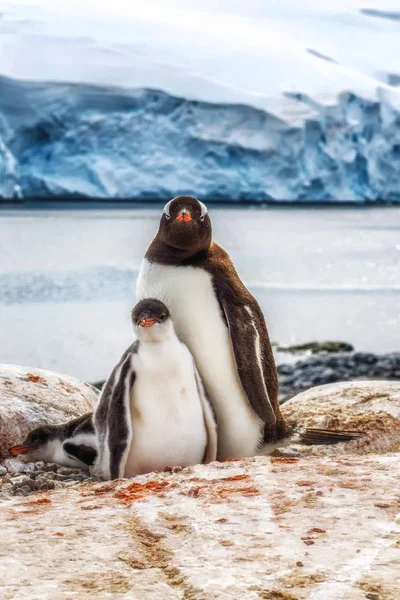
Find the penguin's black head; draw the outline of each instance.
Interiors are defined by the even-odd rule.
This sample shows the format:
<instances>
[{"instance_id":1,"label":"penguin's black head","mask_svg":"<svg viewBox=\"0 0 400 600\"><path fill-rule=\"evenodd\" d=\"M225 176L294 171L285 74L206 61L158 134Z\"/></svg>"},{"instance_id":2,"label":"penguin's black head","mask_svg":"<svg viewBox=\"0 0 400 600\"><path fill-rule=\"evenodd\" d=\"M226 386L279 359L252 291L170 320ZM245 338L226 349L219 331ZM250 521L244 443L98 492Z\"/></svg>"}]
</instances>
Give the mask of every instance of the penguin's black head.
<instances>
[{"instance_id":1,"label":"penguin's black head","mask_svg":"<svg viewBox=\"0 0 400 600\"><path fill-rule=\"evenodd\" d=\"M156 299L149 298L140 301L132 310L132 320L134 325L142 327L150 327L157 323L161 324L170 318L170 314L168 309L164 303Z\"/></svg>"},{"instance_id":2,"label":"penguin's black head","mask_svg":"<svg viewBox=\"0 0 400 600\"><path fill-rule=\"evenodd\" d=\"M40 448L45 445L56 437L56 428L49 426L40 426L29 432L22 444L12 447L9 451L12 456L16 456L20 454L28 454L36 451Z\"/></svg>"},{"instance_id":3,"label":"penguin's black head","mask_svg":"<svg viewBox=\"0 0 400 600\"><path fill-rule=\"evenodd\" d=\"M160 222L160 226L157 236L158 240L168 246L176 249L189 251L190 255L196 254L199 252L208 250L211 244L212 238L212 231L211 222L206 206L195 198L190 196L181 196L173 199L166 204Z\"/></svg>"}]
</instances>

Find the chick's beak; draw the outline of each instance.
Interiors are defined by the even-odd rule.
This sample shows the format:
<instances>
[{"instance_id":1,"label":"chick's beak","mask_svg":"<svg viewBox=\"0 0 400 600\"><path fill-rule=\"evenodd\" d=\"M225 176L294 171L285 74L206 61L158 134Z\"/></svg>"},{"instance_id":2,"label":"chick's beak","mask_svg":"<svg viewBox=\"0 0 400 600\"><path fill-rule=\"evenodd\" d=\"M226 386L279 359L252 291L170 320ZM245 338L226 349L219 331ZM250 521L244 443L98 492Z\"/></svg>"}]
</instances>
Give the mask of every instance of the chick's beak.
<instances>
[{"instance_id":1,"label":"chick's beak","mask_svg":"<svg viewBox=\"0 0 400 600\"><path fill-rule=\"evenodd\" d=\"M28 452L31 448L30 446L24 445L17 445L9 449L9 453L13 456L18 456L16 455L22 454Z\"/></svg>"},{"instance_id":2,"label":"chick's beak","mask_svg":"<svg viewBox=\"0 0 400 600\"><path fill-rule=\"evenodd\" d=\"M177 220L181 222L189 222L192 220L192 216L190 212L186 209L184 209L180 211L176 217L176 221Z\"/></svg>"},{"instance_id":3,"label":"chick's beak","mask_svg":"<svg viewBox=\"0 0 400 600\"><path fill-rule=\"evenodd\" d=\"M153 318L148 317L143 319L139 322L139 325L142 327L151 327L157 321Z\"/></svg>"}]
</instances>

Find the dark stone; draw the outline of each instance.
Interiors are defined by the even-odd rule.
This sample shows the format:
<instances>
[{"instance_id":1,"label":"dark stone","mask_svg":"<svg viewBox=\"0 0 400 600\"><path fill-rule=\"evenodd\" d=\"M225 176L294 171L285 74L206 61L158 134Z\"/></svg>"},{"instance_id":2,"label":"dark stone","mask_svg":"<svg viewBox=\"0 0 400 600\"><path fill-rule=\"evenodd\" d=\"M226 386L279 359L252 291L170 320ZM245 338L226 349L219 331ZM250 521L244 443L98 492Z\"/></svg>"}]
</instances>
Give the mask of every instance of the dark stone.
<instances>
[{"instance_id":1,"label":"dark stone","mask_svg":"<svg viewBox=\"0 0 400 600\"><path fill-rule=\"evenodd\" d=\"M295 354L299 353L320 354L346 352L353 352L354 348L352 345L346 342L336 341L327 341L323 342L311 342L302 344L287 346L277 344L275 346L276 350Z\"/></svg>"},{"instance_id":2,"label":"dark stone","mask_svg":"<svg viewBox=\"0 0 400 600\"><path fill-rule=\"evenodd\" d=\"M11 494L17 496L27 496L31 493L31 489L27 486L17 488L14 492L13 488L11 491Z\"/></svg>"},{"instance_id":3,"label":"dark stone","mask_svg":"<svg viewBox=\"0 0 400 600\"><path fill-rule=\"evenodd\" d=\"M68 476L82 473L82 470L78 468L67 467L65 466L60 466L58 469L58 474Z\"/></svg>"},{"instance_id":4,"label":"dark stone","mask_svg":"<svg viewBox=\"0 0 400 600\"><path fill-rule=\"evenodd\" d=\"M353 355L354 362L359 363L363 363L369 365L375 364L378 360L377 356L371 353L364 353L358 352Z\"/></svg>"},{"instance_id":5,"label":"dark stone","mask_svg":"<svg viewBox=\"0 0 400 600\"><path fill-rule=\"evenodd\" d=\"M292 365L288 364L280 364L282 365L278 365L277 368L278 374L285 375L292 375L295 369L296 368Z\"/></svg>"},{"instance_id":6,"label":"dark stone","mask_svg":"<svg viewBox=\"0 0 400 600\"><path fill-rule=\"evenodd\" d=\"M400 380L400 353L395 352L380 356L372 353L357 352L352 354L340 352L336 354L320 354L316 356L303 357L294 364L281 364L278 368L278 373L280 385L280 396L282 402L302 391L312 387L340 381L377 379Z\"/></svg>"},{"instance_id":7,"label":"dark stone","mask_svg":"<svg viewBox=\"0 0 400 600\"><path fill-rule=\"evenodd\" d=\"M51 471L56 472L58 469L60 465L58 465L54 463L44 463L42 469L44 471Z\"/></svg>"}]
</instances>

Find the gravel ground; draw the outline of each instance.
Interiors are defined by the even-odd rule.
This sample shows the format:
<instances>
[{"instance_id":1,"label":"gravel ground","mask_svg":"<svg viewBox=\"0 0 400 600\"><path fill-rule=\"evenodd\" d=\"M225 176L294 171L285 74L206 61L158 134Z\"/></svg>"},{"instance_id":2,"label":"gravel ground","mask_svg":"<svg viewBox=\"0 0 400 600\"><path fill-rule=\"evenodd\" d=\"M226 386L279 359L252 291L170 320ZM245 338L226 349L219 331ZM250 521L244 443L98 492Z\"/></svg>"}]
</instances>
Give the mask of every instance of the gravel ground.
<instances>
[{"instance_id":1,"label":"gravel ground","mask_svg":"<svg viewBox=\"0 0 400 600\"><path fill-rule=\"evenodd\" d=\"M21 496L27 496L39 491L66 488L84 482L96 480L90 476L89 473L82 470L59 465L52 463L36 462L24 463L14 459L7 459L0 467L0 497L7 497L8 495Z\"/></svg>"}]
</instances>

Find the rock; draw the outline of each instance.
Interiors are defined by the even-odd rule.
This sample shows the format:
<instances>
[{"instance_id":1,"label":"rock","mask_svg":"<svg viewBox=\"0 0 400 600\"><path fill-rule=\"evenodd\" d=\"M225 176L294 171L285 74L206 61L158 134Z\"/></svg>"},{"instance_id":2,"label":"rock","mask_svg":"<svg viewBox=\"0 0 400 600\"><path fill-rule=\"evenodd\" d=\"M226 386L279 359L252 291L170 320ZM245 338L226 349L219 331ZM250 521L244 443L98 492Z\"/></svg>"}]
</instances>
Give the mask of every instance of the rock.
<instances>
[{"instance_id":1,"label":"rock","mask_svg":"<svg viewBox=\"0 0 400 600\"><path fill-rule=\"evenodd\" d=\"M354 348L352 345L346 342L338 341L332 341L316 342L317 341L303 344L284 346L286 345L274 344L275 351L296 354L301 354L305 353L312 354L331 353L346 352L353 352Z\"/></svg>"},{"instance_id":2,"label":"rock","mask_svg":"<svg viewBox=\"0 0 400 600\"><path fill-rule=\"evenodd\" d=\"M81 469L63 466L59 466L61 467L58 467L58 474L64 476L68 476L73 475L82 474L82 473Z\"/></svg>"},{"instance_id":3,"label":"rock","mask_svg":"<svg viewBox=\"0 0 400 600\"><path fill-rule=\"evenodd\" d=\"M311 387L341 381L385 379L400 381L400 353L392 353L381 356L363 352L347 353L341 353L304 357L294 363L277 365L280 385L280 401L284 402L298 393Z\"/></svg>"},{"instance_id":4,"label":"rock","mask_svg":"<svg viewBox=\"0 0 400 600\"><path fill-rule=\"evenodd\" d=\"M1 465L0 466L0 477L2 477L7 474L8 471L6 467Z\"/></svg>"},{"instance_id":5,"label":"rock","mask_svg":"<svg viewBox=\"0 0 400 600\"><path fill-rule=\"evenodd\" d=\"M22 477L18 477L14 479L14 488L18 487L22 487L26 486L30 488L30 489L34 489L35 487L35 480L30 478L31 477L23 476Z\"/></svg>"},{"instance_id":6,"label":"rock","mask_svg":"<svg viewBox=\"0 0 400 600\"><path fill-rule=\"evenodd\" d=\"M10 474L15 475L23 472L27 472L33 470L35 463L28 462L24 462L21 460L11 458L13 459L7 459L3 461L3 466L7 469Z\"/></svg>"},{"instance_id":7,"label":"rock","mask_svg":"<svg viewBox=\"0 0 400 600\"><path fill-rule=\"evenodd\" d=\"M281 364L277 366L277 367L278 374L285 375L292 375L294 372L295 368L293 365L287 364Z\"/></svg>"},{"instance_id":8,"label":"rock","mask_svg":"<svg viewBox=\"0 0 400 600\"><path fill-rule=\"evenodd\" d=\"M50 490L55 488L55 482L50 480L46 480L48 481L45 481L39 485L39 490L44 491Z\"/></svg>"},{"instance_id":9,"label":"rock","mask_svg":"<svg viewBox=\"0 0 400 600\"><path fill-rule=\"evenodd\" d=\"M31 493L31 489L27 486L22 486L24 487L18 487L18 488L14 490L13 488L11 491L11 493L16 496L22 496L26 497L27 496Z\"/></svg>"},{"instance_id":10,"label":"rock","mask_svg":"<svg viewBox=\"0 0 400 600\"><path fill-rule=\"evenodd\" d=\"M19 489L24 488L24 493L29 487L31 495L39 490L60 489L86 481L95 481L96 479L92 477L86 472L79 469L60 466L52 463L47 464L41 461L34 463L23 463L18 461L18 468L7 472L0 480L0 493L2 498L8 494L16 495Z\"/></svg>"},{"instance_id":11,"label":"rock","mask_svg":"<svg viewBox=\"0 0 400 600\"><path fill-rule=\"evenodd\" d=\"M316 387L301 393L285 403L282 407L283 414L293 426L361 431L363 435L361 439L329 446L310 446L291 444L303 454L324 455L382 453L400 451L400 382L384 381L364 381L344 382Z\"/></svg>"},{"instance_id":12,"label":"rock","mask_svg":"<svg viewBox=\"0 0 400 600\"><path fill-rule=\"evenodd\" d=\"M58 424L91 411L99 393L91 386L68 376L43 370L11 365L0 365L0 458L7 456L10 447L21 442L30 429L45 423Z\"/></svg>"},{"instance_id":13,"label":"rock","mask_svg":"<svg viewBox=\"0 0 400 600\"><path fill-rule=\"evenodd\" d=\"M8 479L10 478L7 478L7 482L10 481L12 481L14 485L23 485L23 481L24 483L26 479L26 476L25 475L21 475Z\"/></svg>"},{"instance_id":14,"label":"rock","mask_svg":"<svg viewBox=\"0 0 400 600\"><path fill-rule=\"evenodd\" d=\"M362 353L358 352L353 355L353 357L355 362L358 363L363 363L369 365L375 364L377 362L378 358L377 356L371 353Z\"/></svg>"},{"instance_id":15,"label":"rock","mask_svg":"<svg viewBox=\"0 0 400 600\"><path fill-rule=\"evenodd\" d=\"M381 456L328 458L262 457L195 467L175 473L154 473L129 480L84 484L24 498L13 497L2 503L0 514L0 580L7 583L5 598L69 598L178 600L184 598L193 600L234 599L360 600L379 589L380 598L396 600L398 596L398 545L400 526L398 519L398 483L400 476L400 454Z\"/></svg>"},{"instance_id":16,"label":"rock","mask_svg":"<svg viewBox=\"0 0 400 600\"><path fill-rule=\"evenodd\" d=\"M56 472L58 469L59 467L60 466L55 463L44 463L42 469L43 471L50 472Z\"/></svg>"}]
</instances>

